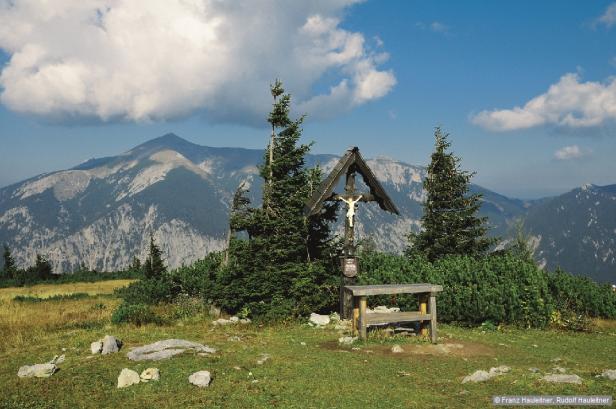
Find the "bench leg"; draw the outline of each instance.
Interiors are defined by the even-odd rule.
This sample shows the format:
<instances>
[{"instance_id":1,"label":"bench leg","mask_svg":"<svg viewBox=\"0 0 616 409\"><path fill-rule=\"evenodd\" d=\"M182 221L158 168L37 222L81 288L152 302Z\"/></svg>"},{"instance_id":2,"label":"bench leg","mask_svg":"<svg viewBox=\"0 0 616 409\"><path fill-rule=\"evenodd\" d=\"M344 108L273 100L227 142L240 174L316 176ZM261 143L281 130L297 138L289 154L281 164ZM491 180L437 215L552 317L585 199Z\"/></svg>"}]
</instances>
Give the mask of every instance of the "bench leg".
<instances>
[{"instance_id":1,"label":"bench leg","mask_svg":"<svg viewBox=\"0 0 616 409\"><path fill-rule=\"evenodd\" d=\"M353 336L357 336L358 331L359 315L360 314L359 309L359 302L358 297L353 297L353 305L352 326L352 334Z\"/></svg>"},{"instance_id":2,"label":"bench leg","mask_svg":"<svg viewBox=\"0 0 616 409\"><path fill-rule=\"evenodd\" d=\"M430 324L430 332L431 342L436 345L437 341L437 318L436 299L435 295L431 294L429 300L429 312L431 317Z\"/></svg>"},{"instance_id":3,"label":"bench leg","mask_svg":"<svg viewBox=\"0 0 616 409\"><path fill-rule=\"evenodd\" d=\"M422 315L427 313L427 298L424 294L419 297L419 311ZM424 321L420 321L420 335L424 337L428 336L428 331L427 329Z\"/></svg>"},{"instance_id":4,"label":"bench leg","mask_svg":"<svg viewBox=\"0 0 616 409\"><path fill-rule=\"evenodd\" d=\"M359 298L359 335L361 340L366 340L367 336L366 314L367 304L367 297L363 296Z\"/></svg>"}]
</instances>

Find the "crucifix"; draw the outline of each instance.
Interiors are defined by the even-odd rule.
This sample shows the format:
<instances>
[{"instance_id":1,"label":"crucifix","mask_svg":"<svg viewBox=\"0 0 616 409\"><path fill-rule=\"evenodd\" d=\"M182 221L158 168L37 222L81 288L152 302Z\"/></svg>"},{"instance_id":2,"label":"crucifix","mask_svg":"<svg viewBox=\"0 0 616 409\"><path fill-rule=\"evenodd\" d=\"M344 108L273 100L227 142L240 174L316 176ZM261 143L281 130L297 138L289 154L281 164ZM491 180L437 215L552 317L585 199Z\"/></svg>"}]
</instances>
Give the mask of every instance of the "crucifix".
<instances>
[{"instance_id":1,"label":"crucifix","mask_svg":"<svg viewBox=\"0 0 616 409\"><path fill-rule=\"evenodd\" d=\"M354 225L358 202L377 202L380 208L395 214L399 214L397 209L360 154L358 147L351 147L342 157L334 167L330 174L322 183L305 206L305 215L312 216L319 213L325 201L343 201L346 205L344 248L341 263L342 271L340 293L340 314L342 318L350 318L352 309L352 296L342 290L344 286L356 284L359 268L356 253ZM369 192L356 192L355 187L355 176L358 172L361 175L365 184L369 188ZM334 189L343 175L345 176L344 194L335 194Z\"/></svg>"}]
</instances>

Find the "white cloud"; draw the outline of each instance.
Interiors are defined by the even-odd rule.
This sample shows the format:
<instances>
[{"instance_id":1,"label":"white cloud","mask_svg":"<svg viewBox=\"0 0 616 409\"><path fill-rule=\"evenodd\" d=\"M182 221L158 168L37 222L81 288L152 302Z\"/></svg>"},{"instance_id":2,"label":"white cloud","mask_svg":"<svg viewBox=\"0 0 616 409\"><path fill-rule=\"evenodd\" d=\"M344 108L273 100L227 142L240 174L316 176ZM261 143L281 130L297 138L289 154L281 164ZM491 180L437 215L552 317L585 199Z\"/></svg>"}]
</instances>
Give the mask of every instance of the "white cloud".
<instances>
[{"instance_id":1,"label":"white cloud","mask_svg":"<svg viewBox=\"0 0 616 409\"><path fill-rule=\"evenodd\" d=\"M578 159L583 157L588 156L592 153L591 150L587 149L581 148L577 145L572 145L570 146L566 146L558 150L554 153L554 157L558 160L565 160Z\"/></svg>"},{"instance_id":2,"label":"white cloud","mask_svg":"<svg viewBox=\"0 0 616 409\"><path fill-rule=\"evenodd\" d=\"M600 17L595 20L595 24L599 24L604 25L608 28L616 24L616 2L609 5L605 11Z\"/></svg>"},{"instance_id":3,"label":"white cloud","mask_svg":"<svg viewBox=\"0 0 616 409\"><path fill-rule=\"evenodd\" d=\"M595 127L616 119L616 78L610 78L605 83L595 82L580 82L579 74L569 73L561 77L557 83L550 86L546 92L528 101L524 106L501 110L483 111L472 117L471 121L475 124L493 131L507 131L523 129L545 125L551 125L572 128Z\"/></svg>"},{"instance_id":4,"label":"white cloud","mask_svg":"<svg viewBox=\"0 0 616 409\"><path fill-rule=\"evenodd\" d=\"M323 0L289 3L278 0L247 0L232 2L209 0L59 0L52 2L41 2L37 0L0 0L0 46L12 57L0 74L1 102L12 110L57 119L80 119L150 121L171 119L202 111L213 121L261 124L271 104L268 85L276 78L281 78L302 111L314 117L335 115L386 95L397 82L393 72L377 68L388 58L387 53L373 51L366 45L363 34L342 29L340 25L343 11L358 0ZM335 79L328 93L315 95L314 88L324 78Z\"/></svg>"}]
</instances>

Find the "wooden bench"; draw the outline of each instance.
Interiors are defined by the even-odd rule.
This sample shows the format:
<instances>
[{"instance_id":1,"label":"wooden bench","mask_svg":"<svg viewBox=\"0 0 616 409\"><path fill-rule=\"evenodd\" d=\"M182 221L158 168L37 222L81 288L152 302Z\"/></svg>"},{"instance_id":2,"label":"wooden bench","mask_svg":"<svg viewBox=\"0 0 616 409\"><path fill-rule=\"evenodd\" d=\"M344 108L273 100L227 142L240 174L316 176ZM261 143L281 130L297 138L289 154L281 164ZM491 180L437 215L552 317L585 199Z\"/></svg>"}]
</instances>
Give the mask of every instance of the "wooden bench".
<instances>
[{"instance_id":1,"label":"wooden bench","mask_svg":"<svg viewBox=\"0 0 616 409\"><path fill-rule=\"evenodd\" d=\"M444 289L440 285L436 285L423 283L421 284L401 284L379 285L359 285L345 286L344 290L350 292L353 297L353 330L355 334L358 330L361 339L365 340L367 337L367 326L382 325L401 322L410 322L419 321L421 326L421 335L427 335L427 331L423 322L429 322L431 342L436 344L437 340L437 324L436 301L436 294ZM367 314L367 297L375 295L392 295L394 294L417 294L419 301L419 311L407 312L375 313Z\"/></svg>"}]
</instances>

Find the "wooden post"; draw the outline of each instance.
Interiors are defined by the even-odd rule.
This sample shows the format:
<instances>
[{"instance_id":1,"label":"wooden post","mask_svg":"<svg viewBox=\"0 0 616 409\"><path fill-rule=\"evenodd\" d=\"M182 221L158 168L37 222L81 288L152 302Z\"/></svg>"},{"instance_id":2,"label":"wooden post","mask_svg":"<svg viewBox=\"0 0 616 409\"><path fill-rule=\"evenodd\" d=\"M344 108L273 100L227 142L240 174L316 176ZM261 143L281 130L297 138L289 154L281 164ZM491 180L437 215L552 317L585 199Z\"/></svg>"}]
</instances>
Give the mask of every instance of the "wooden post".
<instances>
[{"instance_id":1,"label":"wooden post","mask_svg":"<svg viewBox=\"0 0 616 409\"><path fill-rule=\"evenodd\" d=\"M341 289L340 296L340 314L342 319L352 319L352 308L353 304L352 295L346 292ZM355 255L354 242L354 229L350 224L348 218L345 217L345 231L344 254L347 257ZM346 178L345 193L352 195L355 189L355 170L350 168L347 173ZM357 278L345 277L343 273L341 286L350 285L357 285Z\"/></svg>"},{"instance_id":2,"label":"wooden post","mask_svg":"<svg viewBox=\"0 0 616 409\"><path fill-rule=\"evenodd\" d=\"M362 295L359 299L359 335L361 340L366 340L367 336L366 314L367 304L367 297Z\"/></svg>"},{"instance_id":3,"label":"wooden post","mask_svg":"<svg viewBox=\"0 0 616 409\"><path fill-rule=\"evenodd\" d=\"M427 298L425 294L421 294L419 297L419 311L422 315L427 313ZM428 331L425 325L425 321L420 321L420 335L424 337L428 335Z\"/></svg>"},{"instance_id":4,"label":"wooden post","mask_svg":"<svg viewBox=\"0 0 616 409\"><path fill-rule=\"evenodd\" d=\"M430 332L431 342L436 345L437 341L437 321L436 300L436 296L434 293L430 293L429 302L429 312L431 316L430 323Z\"/></svg>"},{"instance_id":5,"label":"wooden post","mask_svg":"<svg viewBox=\"0 0 616 409\"><path fill-rule=\"evenodd\" d=\"M352 334L353 336L357 336L357 335L359 328L358 329L360 310L359 309L359 304L358 297L353 297L353 306L352 327Z\"/></svg>"}]
</instances>

